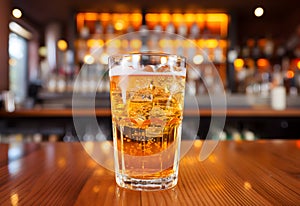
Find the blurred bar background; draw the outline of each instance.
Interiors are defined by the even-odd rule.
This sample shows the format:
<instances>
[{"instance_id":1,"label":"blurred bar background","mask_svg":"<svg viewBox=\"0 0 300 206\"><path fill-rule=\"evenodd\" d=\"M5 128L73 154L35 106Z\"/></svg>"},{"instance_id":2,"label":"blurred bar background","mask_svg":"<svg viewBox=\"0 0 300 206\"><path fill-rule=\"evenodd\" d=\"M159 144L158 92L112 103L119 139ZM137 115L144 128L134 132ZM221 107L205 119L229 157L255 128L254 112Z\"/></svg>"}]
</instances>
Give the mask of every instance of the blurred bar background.
<instances>
[{"instance_id":1,"label":"blurred bar background","mask_svg":"<svg viewBox=\"0 0 300 206\"><path fill-rule=\"evenodd\" d=\"M1 0L0 5L0 77L1 104L0 117L0 142L21 141L67 141L111 139L111 124L109 94L109 85L107 71L107 58L110 53L146 50L156 48L173 53L181 54L192 60L200 77L193 75L194 70L188 70L188 80L189 86L186 93L197 98L200 111L186 117L190 124L200 115L198 138L205 139L211 119L211 112L209 95L216 95L219 90L214 82L217 76L220 76L226 91L228 108L226 122L220 139L227 140L284 139L298 139L300 132L300 99L299 95L300 83L300 14L297 8L298 0L281 1L238 1L230 0L225 2L220 0L204 1L189 0L184 2L167 0L163 2L136 1L108 2L89 0L84 1L76 0L71 1L63 0L44 1L32 0L23 1L17 0ZM72 116L72 92L84 96L96 91L96 114L102 133L86 125L85 134L75 134ZM188 40L180 40L162 35L152 36L147 34L146 29L174 33L186 38ZM131 39L114 41L114 44L106 44L111 40L126 33L140 31L142 35L134 35ZM84 64L89 67L74 86L74 82ZM99 59L92 58L91 54L100 47ZM82 110L82 118L89 116L89 112ZM190 40L196 45L196 49L189 46ZM216 93L208 95L207 87ZM217 74L211 67L217 68ZM206 55L201 55L203 50ZM206 85L202 82L206 79ZM183 125L189 128L189 124Z\"/></svg>"}]
</instances>

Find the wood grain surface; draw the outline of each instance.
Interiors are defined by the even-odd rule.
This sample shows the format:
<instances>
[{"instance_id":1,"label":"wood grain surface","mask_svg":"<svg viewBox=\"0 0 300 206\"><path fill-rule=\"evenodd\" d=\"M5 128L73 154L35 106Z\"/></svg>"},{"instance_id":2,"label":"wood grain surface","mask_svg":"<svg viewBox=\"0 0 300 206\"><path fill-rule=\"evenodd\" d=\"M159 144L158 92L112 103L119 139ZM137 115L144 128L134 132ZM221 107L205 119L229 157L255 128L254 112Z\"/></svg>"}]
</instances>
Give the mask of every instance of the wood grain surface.
<instances>
[{"instance_id":1,"label":"wood grain surface","mask_svg":"<svg viewBox=\"0 0 300 206\"><path fill-rule=\"evenodd\" d=\"M300 205L300 140L273 140L241 141L221 141L211 155L205 161L200 161L199 156L204 141L197 140L192 145L191 149L181 160L180 164L178 185L172 189L154 192L139 192L120 188L116 185L113 172L106 169L95 162L85 151L80 143L42 143L38 144L30 143L22 143L0 144L0 205L110 205L199 205Z\"/></svg>"}]
</instances>

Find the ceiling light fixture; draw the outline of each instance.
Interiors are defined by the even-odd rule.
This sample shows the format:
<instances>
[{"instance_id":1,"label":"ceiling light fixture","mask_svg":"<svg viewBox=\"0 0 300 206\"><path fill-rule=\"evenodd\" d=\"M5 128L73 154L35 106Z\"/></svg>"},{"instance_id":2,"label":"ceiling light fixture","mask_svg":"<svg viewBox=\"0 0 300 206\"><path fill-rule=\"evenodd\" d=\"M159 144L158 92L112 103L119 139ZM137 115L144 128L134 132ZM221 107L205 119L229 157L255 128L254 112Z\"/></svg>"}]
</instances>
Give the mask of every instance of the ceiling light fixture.
<instances>
[{"instance_id":1,"label":"ceiling light fixture","mask_svg":"<svg viewBox=\"0 0 300 206\"><path fill-rule=\"evenodd\" d=\"M15 9L12 10L12 15L16 18L21 18L22 17L22 13L20 9L15 8Z\"/></svg>"},{"instance_id":2,"label":"ceiling light fixture","mask_svg":"<svg viewBox=\"0 0 300 206\"><path fill-rule=\"evenodd\" d=\"M264 9L261 7L257 7L254 11L254 15L257 17L261 17L264 13Z\"/></svg>"}]
</instances>

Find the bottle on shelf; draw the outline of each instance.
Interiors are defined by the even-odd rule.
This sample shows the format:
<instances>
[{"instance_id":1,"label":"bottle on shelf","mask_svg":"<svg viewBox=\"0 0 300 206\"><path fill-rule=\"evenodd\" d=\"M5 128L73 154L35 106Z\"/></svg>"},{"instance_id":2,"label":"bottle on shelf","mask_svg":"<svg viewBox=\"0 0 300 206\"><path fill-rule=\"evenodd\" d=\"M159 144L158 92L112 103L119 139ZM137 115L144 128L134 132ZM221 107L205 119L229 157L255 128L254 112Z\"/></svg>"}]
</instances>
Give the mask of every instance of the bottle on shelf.
<instances>
[{"instance_id":1,"label":"bottle on shelf","mask_svg":"<svg viewBox=\"0 0 300 206\"><path fill-rule=\"evenodd\" d=\"M170 21L166 27L166 32L169 33L175 33L175 27L173 23L173 22Z\"/></svg>"},{"instance_id":2,"label":"bottle on shelf","mask_svg":"<svg viewBox=\"0 0 300 206\"><path fill-rule=\"evenodd\" d=\"M187 26L185 22L181 22L178 27L178 34L181 36L186 37L187 35L188 30Z\"/></svg>"},{"instance_id":3,"label":"bottle on shelf","mask_svg":"<svg viewBox=\"0 0 300 206\"><path fill-rule=\"evenodd\" d=\"M106 34L111 35L115 34L114 33L114 27L112 22L109 22L106 28Z\"/></svg>"},{"instance_id":4,"label":"bottle on shelf","mask_svg":"<svg viewBox=\"0 0 300 206\"><path fill-rule=\"evenodd\" d=\"M181 37L187 37L199 45L205 54L198 55L202 58L200 66L204 68L207 63L211 60L217 63L218 71L221 66L226 69L225 63L227 58L226 54L227 44L223 44L224 39L219 39L225 37L218 29L212 28L224 26L222 21L219 26L202 15L197 16L198 14L187 15L183 14L168 14L166 19L160 19L161 14L153 14L153 18L147 18L147 15L141 14L141 22L136 24L136 18L127 20L119 18L123 15L117 14L109 14L102 18L103 14L97 14L97 19L93 20L79 18L77 25L83 25L79 31L79 37L76 43L76 64L85 63L84 59L88 54L93 53L93 49L88 42L92 43L102 39L103 51L99 52L101 55L105 53L110 54L118 52L146 51L153 50L161 50L168 53L176 53L180 55L186 56L191 60L201 52L197 47L190 47L191 43ZM138 38L132 34L130 39L120 40L120 46L116 47L115 44L103 44L116 36L116 34L120 34L124 32L130 32L135 30L140 30ZM83 75L80 83L81 87L75 89L84 92L89 90L86 85L87 81L94 82ZM213 84L215 74L210 74L210 68L206 72L202 69L204 73L208 76L209 87ZM163 29L168 33L178 34L177 37L163 34ZM200 83L198 81L195 92L199 91L199 87ZM148 32L148 27L158 32ZM98 92L105 90L103 88L97 88ZM201 32L205 35L200 40ZM118 27L122 22L124 27ZM84 29L90 29L84 32Z\"/></svg>"},{"instance_id":5,"label":"bottle on shelf","mask_svg":"<svg viewBox=\"0 0 300 206\"><path fill-rule=\"evenodd\" d=\"M214 58L213 58L215 63L220 63L224 62L223 57L223 50L220 45L220 40L218 40L218 44L214 49Z\"/></svg>"},{"instance_id":6,"label":"bottle on shelf","mask_svg":"<svg viewBox=\"0 0 300 206\"><path fill-rule=\"evenodd\" d=\"M252 50L252 55L253 59L257 60L258 59L259 59L261 55L261 51L260 50L258 41L256 39L254 46Z\"/></svg>"},{"instance_id":7,"label":"bottle on shelf","mask_svg":"<svg viewBox=\"0 0 300 206\"><path fill-rule=\"evenodd\" d=\"M271 92L271 107L275 110L284 110L286 107L286 89L283 85L283 79L281 71L280 72L281 68L280 65L276 65L274 66L273 79L273 86Z\"/></svg>"},{"instance_id":8,"label":"bottle on shelf","mask_svg":"<svg viewBox=\"0 0 300 206\"><path fill-rule=\"evenodd\" d=\"M87 27L87 23L88 22L84 21L84 24L80 31L80 37L84 39L87 39L88 38L90 34L90 30L88 26Z\"/></svg>"},{"instance_id":9,"label":"bottle on shelf","mask_svg":"<svg viewBox=\"0 0 300 206\"><path fill-rule=\"evenodd\" d=\"M99 20L95 22L95 34L98 35L102 35L103 33L103 27L101 21L99 21Z\"/></svg>"},{"instance_id":10,"label":"bottle on shelf","mask_svg":"<svg viewBox=\"0 0 300 206\"><path fill-rule=\"evenodd\" d=\"M197 23L198 22L194 22L191 26L190 33L190 38L193 39L198 39L200 34L200 29Z\"/></svg>"},{"instance_id":11,"label":"bottle on shelf","mask_svg":"<svg viewBox=\"0 0 300 206\"><path fill-rule=\"evenodd\" d=\"M274 53L274 43L272 39L271 38L267 38L266 41L265 45L263 50L265 55L268 59L271 59L273 57Z\"/></svg>"},{"instance_id":12,"label":"bottle on shelf","mask_svg":"<svg viewBox=\"0 0 300 206\"><path fill-rule=\"evenodd\" d=\"M163 29L160 23L157 23L154 28L154 31L158 32L162 32L163 30Z\"/></svg>"}]
</instances>

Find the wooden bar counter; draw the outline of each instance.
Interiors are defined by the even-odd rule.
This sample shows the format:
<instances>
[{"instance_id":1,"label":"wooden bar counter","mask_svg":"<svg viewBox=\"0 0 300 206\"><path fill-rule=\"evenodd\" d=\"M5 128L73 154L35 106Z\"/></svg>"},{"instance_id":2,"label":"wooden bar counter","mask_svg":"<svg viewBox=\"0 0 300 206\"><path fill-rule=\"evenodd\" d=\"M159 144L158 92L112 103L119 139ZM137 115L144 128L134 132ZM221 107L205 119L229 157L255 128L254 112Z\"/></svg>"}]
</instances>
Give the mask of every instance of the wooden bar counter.
<instances>
[{"instance_id":1,"label":"wooden bar counter","mask_svg":"<svg viewBox=\"0 0 300 206\"><path fill-rule=\"evenodd\" d=\"M211 155L204 162L198 159L204 141L196 140L187 154L181 159L179 173L179 181L176 187L168 190L155 192L144 192L127 190L118 187L115 182L114 173L97 164L85 151L80 143L22 143L0 144L0 205L114 205L300 205L300 140L268 140L246 141L221 141Z\"/></svg>"}]
</instances>

